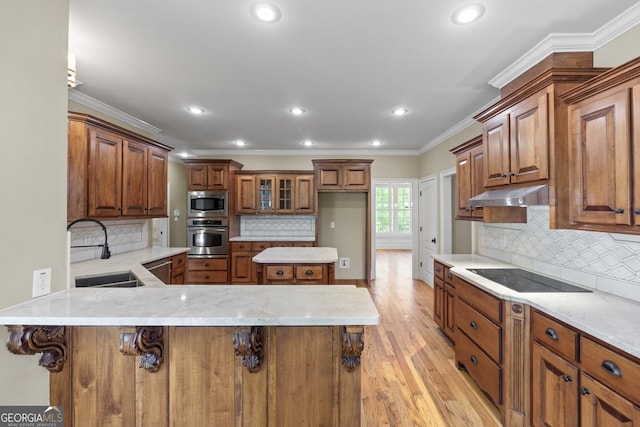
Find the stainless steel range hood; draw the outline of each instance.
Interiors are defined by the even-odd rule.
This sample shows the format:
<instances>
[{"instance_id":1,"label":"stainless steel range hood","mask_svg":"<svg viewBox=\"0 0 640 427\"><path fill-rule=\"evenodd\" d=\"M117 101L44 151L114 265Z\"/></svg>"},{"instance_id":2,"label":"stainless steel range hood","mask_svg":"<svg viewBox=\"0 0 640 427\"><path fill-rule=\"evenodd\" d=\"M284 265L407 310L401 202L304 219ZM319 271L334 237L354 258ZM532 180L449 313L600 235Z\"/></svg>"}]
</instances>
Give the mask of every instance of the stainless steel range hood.
<instances>
[{"instance_id":1,"label":"stainless steel range hood","mask_svg":"<svg viewBox=\"0 0 640 427\"><path fill-rule=\"evenodd\" d=\"M470 206L517 206L540 205L549 205L549 190L547 185L539 185L537 186L524 187L487 191L470 199L466 202Z\"/></svg>"}]
</instances>

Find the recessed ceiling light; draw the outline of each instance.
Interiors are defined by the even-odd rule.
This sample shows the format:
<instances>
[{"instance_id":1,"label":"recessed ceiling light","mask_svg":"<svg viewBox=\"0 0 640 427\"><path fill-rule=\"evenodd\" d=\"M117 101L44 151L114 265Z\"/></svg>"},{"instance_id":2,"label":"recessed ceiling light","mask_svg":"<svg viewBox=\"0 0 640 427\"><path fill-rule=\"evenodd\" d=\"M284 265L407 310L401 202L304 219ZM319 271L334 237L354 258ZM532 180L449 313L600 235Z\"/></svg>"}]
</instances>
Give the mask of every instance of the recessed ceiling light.
<instances>
[{"instance_id":1,"label":"recessed ceiling light","mask_svg":"<svg viewBox=\"0 0 640 427\"><path fill-rule=\"evenodd\" d=\"M235 143L238 146L244 146L247 144L242 140L236 140Z\"/></svg>"},{"instance_id":2,"label":"recessed ceiling light","mask_svg":"<svg viewBox=\"0 0 640 427\"><path fill-rule=\"evenodd\" d=\"M252 16L262 22L268 23L272 23L276 22L280 19L281 15L280 10L275 6L269 3L260 2L252 5L250 9Z\"/></svg>"},{"instance_id":3,"label":"recessed ceiling light","mask_svg":"<svg viewBox=\"0 0 640 427\"><path fill-rule=\"evenodd\" d=\"M305 113L305 110L299 107L293 107L288 111L292 114L297 116L301 115Z\"/></svg>"},{"instance_id":4,"label":"recessed ceiling light","mask_svg":"<svg viewBox=\"0 0 640 427\"><path fill-rule=\"evenodd\" d=\"M306 146L312 146L313 144L311 140L306 140L302 143Z\"/></svg>"},{"instance_id":5,"label":"recessed ceiling light","mask_svg":"<svg viewBox=\"0 0 640 427\"><path fill-rule=\"evenodd\" d=\"M200 115L205 113L205 111L203 108L195 106L191 106L187 108L187 111L195 115Z\"/></svg>"},{"instance_id":6,"label":"recessed ceiling light","mask_svg":"<svg viewBox=\"0 0 640 427\"><path fill-rule=\"evenodd\" d=\"M379 146L381 145L381 141L379 140L374 140L372 143L373 146Z\"/></svg>"},{"instance_id":7,"label":"recessed ceiling light","mask_svg":"<svg viewBox=\"0 0 640 427\"><path fill-rule=\"evenodd\" d=\"M452 16L452 20L454 23L462 25L471 23L479 19L484 14L485 8L480 4L471 4L463 7L457 10Z\"/></svg>"},{"instance_id":8,"label":"recessed ceiling light","mask_svg":"<svg viewBox=\"0 0 640 427\"><path fill-rule=\"evenodd\" d=\"M395 116L402 116L407 114L408 113L408 109L404 108L394 108L396 109L392 110L391 114Z\"/></svg>"}]
</instances>

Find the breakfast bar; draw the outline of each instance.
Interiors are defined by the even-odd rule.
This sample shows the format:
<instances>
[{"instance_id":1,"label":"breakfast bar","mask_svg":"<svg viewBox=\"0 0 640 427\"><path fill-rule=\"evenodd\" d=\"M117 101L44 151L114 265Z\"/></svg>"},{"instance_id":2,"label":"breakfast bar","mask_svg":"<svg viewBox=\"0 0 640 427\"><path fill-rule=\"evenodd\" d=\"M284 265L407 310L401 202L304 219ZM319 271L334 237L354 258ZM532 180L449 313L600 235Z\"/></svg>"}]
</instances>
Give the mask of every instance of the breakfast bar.
<instances>
[{"instance_id":1,"label":"breakfast bar","mask_svg":"<svg viewBox=\"0 0 640 427\"><path fill-rule=\"evenodd\" d=\"M186 285L178 287L145 287L122 289L70 289L0 310L0 323L8 326L10 337L6 347L15 354L42 354L39 364L50 371L50 406L63 405L65 413L65 426L94 425L152 426L181 425L250 426L288 426L309 425L360 426L360 366L364 345L364 326L378 324L378 313L367 290L349 285L278 286L228 285L208 287Z\"/></svg>"}]
</instances>

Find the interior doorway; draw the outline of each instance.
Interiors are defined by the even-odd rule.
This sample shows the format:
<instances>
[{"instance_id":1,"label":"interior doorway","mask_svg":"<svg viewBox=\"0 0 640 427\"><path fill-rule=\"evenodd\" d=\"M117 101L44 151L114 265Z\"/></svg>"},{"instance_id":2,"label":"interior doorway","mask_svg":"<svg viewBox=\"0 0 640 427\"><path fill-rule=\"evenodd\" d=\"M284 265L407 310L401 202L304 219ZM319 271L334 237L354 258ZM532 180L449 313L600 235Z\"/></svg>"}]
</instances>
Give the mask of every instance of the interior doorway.
<instances>
[{"instance_id":1,"label":"interior doorway","mask_svg":"<svg viewBox=\"0 0 640 427\"><path fill-rule=\"evenodd\" d=\"M419 185L419 212L419 264L420 270L419 279L433 287L433 262L432 255L438 252L439 245L438 228L438 213L439 209L438 190L438 179L437 175L433 175L421 179Z\"/></svg>"}]
</instances>

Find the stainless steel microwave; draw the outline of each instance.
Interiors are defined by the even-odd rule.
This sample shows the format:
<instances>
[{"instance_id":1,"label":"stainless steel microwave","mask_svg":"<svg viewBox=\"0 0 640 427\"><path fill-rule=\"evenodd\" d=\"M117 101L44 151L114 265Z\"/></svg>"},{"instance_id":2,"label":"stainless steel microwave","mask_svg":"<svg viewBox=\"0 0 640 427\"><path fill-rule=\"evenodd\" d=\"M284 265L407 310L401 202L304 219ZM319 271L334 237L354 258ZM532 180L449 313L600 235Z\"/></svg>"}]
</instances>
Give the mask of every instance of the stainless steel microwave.
<instances>
[{"instance_id":1,"label":"stainless steel microwave","mask_svg":"<svg viewBox=\"0 0 640 427\"><path fill-rule=\"evenodd\" d=\"M188 193L187 209L188 207L188 217L202 218L203 217L226 217L228 214L228 208L227 203L228 193L225 191L192 191Z\"/></svg>"}]
</instances>

